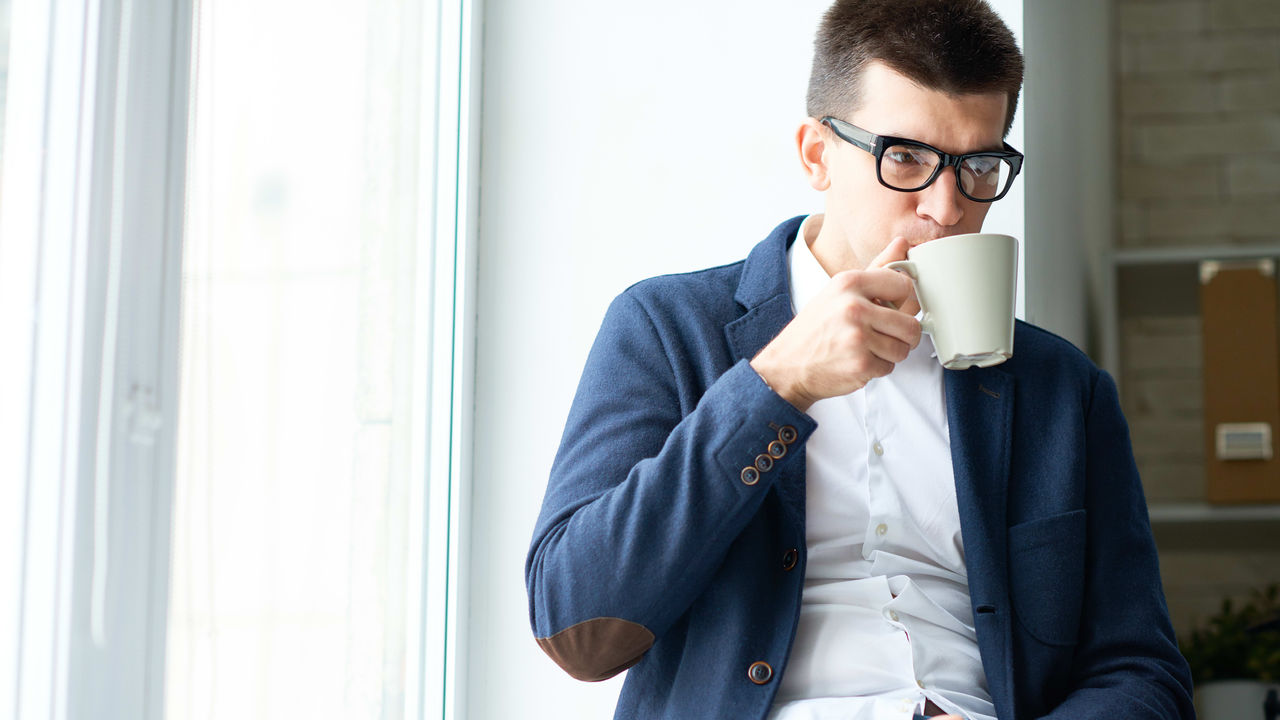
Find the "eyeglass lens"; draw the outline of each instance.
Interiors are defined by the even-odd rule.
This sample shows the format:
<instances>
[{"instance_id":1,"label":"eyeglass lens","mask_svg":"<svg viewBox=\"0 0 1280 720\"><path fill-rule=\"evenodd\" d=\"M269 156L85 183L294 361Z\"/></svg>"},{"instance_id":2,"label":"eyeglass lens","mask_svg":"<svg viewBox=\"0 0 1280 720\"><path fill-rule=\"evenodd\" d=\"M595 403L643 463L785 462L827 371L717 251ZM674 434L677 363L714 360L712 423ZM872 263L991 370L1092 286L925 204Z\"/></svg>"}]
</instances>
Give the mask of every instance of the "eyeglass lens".
<instances>
[{"instance_id":1,"label":"eyeglass lens","mask_svg":"<svg viewBox=\"0 0 1280 720\"><path fill-rule=\"evenodd\" d=\"M885 148L880 165L881 177L885 183L896 189L910 191L920 189L927 184L941 160L937 153L925 147L907 144L899 144ZM1010 164L998 156L975 155L966 158L960 165L959 178L963 192L974 199L989 199L998 196L1009 182L1012 171Z\"/></svg>"}]
</instances>

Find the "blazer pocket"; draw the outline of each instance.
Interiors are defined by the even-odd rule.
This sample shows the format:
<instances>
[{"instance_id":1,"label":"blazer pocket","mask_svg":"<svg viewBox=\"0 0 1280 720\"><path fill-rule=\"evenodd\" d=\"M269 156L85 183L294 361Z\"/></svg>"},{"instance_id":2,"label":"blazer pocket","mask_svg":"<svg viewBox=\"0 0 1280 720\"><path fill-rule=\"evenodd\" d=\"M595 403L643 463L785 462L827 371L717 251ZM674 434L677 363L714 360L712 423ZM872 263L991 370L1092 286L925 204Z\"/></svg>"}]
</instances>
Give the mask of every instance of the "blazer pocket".
<instances>
[{"instance_id":1,"label":"blazer pocket","mask_svg":"<svg viewBox=\"0 0 1280 720\"><path fill-rule=\"evenodd\" d=\"M1061 646L1075 644L1077 636L1084 593L1086 538L1086 511L1081 509L1013 525L1008 531L1010 558L1010 591L1015 615L1026 632L1042 643Z\"/></svg>"}]
</instances>

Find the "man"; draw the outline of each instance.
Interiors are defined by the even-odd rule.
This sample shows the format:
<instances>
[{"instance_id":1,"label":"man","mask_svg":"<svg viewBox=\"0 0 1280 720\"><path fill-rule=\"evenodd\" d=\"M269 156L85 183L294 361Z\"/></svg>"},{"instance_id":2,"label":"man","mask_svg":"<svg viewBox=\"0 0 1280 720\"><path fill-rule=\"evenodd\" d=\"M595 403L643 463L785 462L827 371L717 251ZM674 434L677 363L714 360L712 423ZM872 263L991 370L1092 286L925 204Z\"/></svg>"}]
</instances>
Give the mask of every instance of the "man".
<instances>
[{"instance_id":1,"label":"man","mask_svg":"<svg viewBox=\"0 0 1280 720\"><path fill-rule=\"evenodd\" d=\"M743 262L695 273L651 279L629 289L612 303L588 360L550 478L526 567L532 626L540 646L574 677L597 681L631 668L617 705L616 718L740 718L784 720L954 718L1190 718L1190 680L1167 618L1144 501L1112 381L1066 341L1018 322L1012 360L993 368L943 371L920 329L910 280L883 267L917 244L980 229L990 203L1004 196L1022 158L1004 143L1020 90L1023 61L1009 30L982 0L837 0L818 31L806 119L796 137L807 182L825 197L825 213L780 224Z\"/></svg>"}]
</instances>

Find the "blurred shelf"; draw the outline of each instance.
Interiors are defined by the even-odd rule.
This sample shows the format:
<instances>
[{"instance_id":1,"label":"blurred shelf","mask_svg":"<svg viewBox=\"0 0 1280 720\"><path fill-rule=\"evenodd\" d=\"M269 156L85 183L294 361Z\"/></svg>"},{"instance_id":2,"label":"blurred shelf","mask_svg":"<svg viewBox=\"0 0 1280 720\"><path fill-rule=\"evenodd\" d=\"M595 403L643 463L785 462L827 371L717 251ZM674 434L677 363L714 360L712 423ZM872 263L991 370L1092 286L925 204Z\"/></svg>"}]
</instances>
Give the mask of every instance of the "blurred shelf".
<instances>
[{"instance_id":1,"label":"blurred shelf","mask_svg":"<svg viewBox=\"0 0 1280 720\"><path fill-rule=\"evenodd\" d=\"M1179 246L1114 249L1111 253L1111 260L1117 266L1184 263L1197 263L1203 260L1230 260L1280 256L1280 244L1260 244L1254 245Z\"/></svg>"},{"instance_id":2,"label":"blurred shelf","mask_svg":"<svg viewBox=\"0 0 1280 720\"><path fill-rule=\"evenodd\" d=\"M1214 505L1201 502L1157 503L1150 504L1149 511L1152 529L1158 546L1161 550L1230 550L1235 549L1280 550L1280 504L1234 505Z\"/></svg>"},{"instance_id":3,"label":"blurred shelf","mask_svg":"<svg viewBox=\"0 0 1280 720\"><path fill-rule=\"evenodd\" d=\"M1201 523L1251 521L1265 521L1280 522L1280 504L1236 505L1213 505L1202 502L1178 502L1174 503L1153 503L1149 510L1152 523Z\"/></svg>"}]
</instances>

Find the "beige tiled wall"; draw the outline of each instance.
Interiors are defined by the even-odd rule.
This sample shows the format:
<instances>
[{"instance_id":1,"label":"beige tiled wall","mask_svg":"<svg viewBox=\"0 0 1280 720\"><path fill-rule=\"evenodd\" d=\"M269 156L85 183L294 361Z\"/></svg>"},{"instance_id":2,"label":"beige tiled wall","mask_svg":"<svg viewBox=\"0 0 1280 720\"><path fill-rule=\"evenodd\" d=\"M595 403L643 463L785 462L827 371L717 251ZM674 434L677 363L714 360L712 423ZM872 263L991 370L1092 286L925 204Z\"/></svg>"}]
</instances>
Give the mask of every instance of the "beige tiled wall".
<instances>
[{"instance_id":1,"label":"beige tiled wall","mask_svg":"<svg viewBox=\"0 0 1280 720\"><path fill-rule=\"evenodd\" d=\"M1125 248L1200 245L1280 244L1280 0L1114 0L1118 66L1116 72L1119 172L1118 245ZM1151 502L1203 499L1204 459L1199 317L1195 313L1197 288L1190 286L1158 290L1185 296L1168 313L1150 305L1120 318L1122 396L1145 489ZM1223 596L1244 596L1255 586L1280 581L1280 547L1236 548L1162 552L1161 563L1171 611L1180 632L1217 609Z\"/></svg>"},{"instance_id":2,"label":"beige tiled wall","mask_svg":"<svg viewBox=\"0 0 1280 720\"><path fill-rule=\"evenodd\" d=\"M1124 360L1121 380L1123 408L1129 423L1134 452L1149 502L1203 499L1204 473L1200 324L1198 317L1144 316L1123 319L1121 353Z\"/></svg>"},{"instance_id":3,"label":"beige tiled wall","mask_svg":"<svg viewBox=\"0 0 1280 720\"><path fill-rule=\"evenodd\" d=\"M1280 551L1264 550L1237 550L1231 552L1199 551L1162 552L1160 558L1161 571L1167 600L1176 631L1181 639L1186 637L1192 628L1218 611L1224 597L1230 597L1236 602L1247 599L1252 590L1280 580Z\"/></svg>"},{"instance_id":4,"label":"beige tiled wall","mask_svg":"<svg viewBox=\"0 0 1280 720\"><path fill-rule=\"evenodd\" d=\"M1280 80L1280 3L1275 0L1117 0L1117 26L1119 31L1118 106L1120 114L1120 187L1122 212L1130 229L1120 237L1123 246L1274 242L1280 234Z\"/></svg>"}]
</instances>

